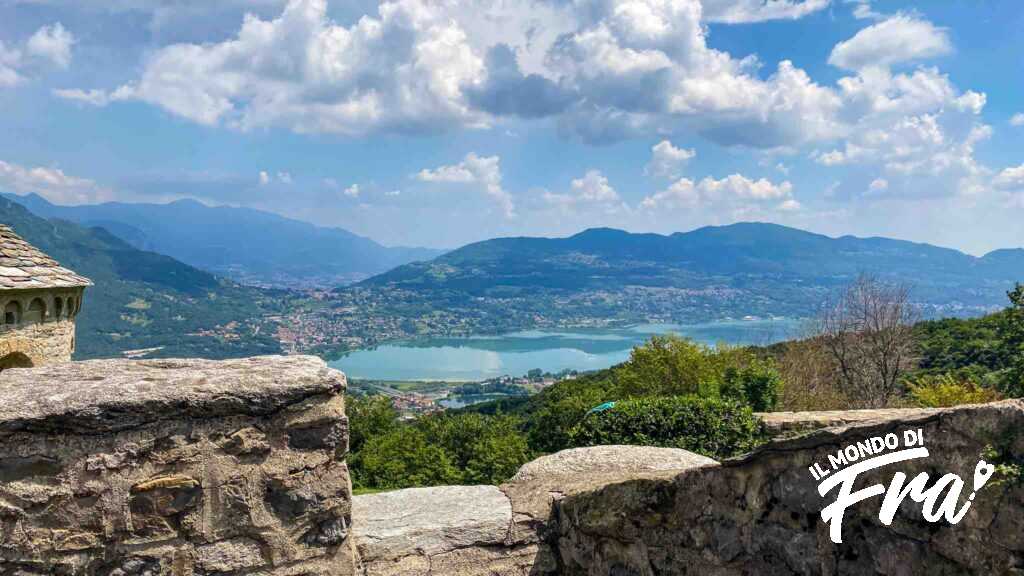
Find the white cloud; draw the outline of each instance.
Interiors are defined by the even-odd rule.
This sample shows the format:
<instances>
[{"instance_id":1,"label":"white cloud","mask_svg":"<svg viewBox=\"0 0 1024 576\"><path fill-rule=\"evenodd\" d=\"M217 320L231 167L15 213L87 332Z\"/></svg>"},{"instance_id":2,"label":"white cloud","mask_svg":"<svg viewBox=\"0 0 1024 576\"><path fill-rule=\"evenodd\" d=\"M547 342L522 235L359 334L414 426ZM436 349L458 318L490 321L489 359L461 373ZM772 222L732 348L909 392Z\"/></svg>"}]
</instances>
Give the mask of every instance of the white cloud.
<instances>
[{"instance_id":1,"label":"white cloud","mask_svg":"<svg viewBox=\"0 0 1024 576\"><path fill-rule=\"evenodd\" d=\"M879 193L883 192L888 189L889 185L888 181L883 178L876 178L869 184L868 191L871 193Z\"/></svg>"},{"instance_id":2,"label":"white cloud","mask_svg":"<svg viewBox=\"0 0 1024 576\"><path fill-rule=\"evenodd\" d=\"M270 183L270 178L269 174L265 171L260 171L258 176L260 185L266 185Z\"/></svg>"},{"instance_id":3,"label":"white cloud","mask_svg":"<svg viewBox=\"0 0 1024 576\"><path fill-rule=\"evenodd\" d=\"M668 140L663 140L652 147L652 159L644 168L645 174L653 176L671 179L678 178L681 168L696 155L695 150L677 148Z\"/></svg>"},{"instance_id":4,"label":"white cloud","mask_svg":"<svg viewBox=\"0 0 1024 576\"><path fill-rule=\"evenodd\" d=\"M1010 167L1003 170L993 179L993 186L998 189L1003 190L1024 190L1024 164L1014 167Z\"/></svg>"},{"instance_id":5,"label":"white cloud","mask_svg":"<svg viewBox=\"0 0 1024 576\"><path fill-rule=\"evenodd\" d=\"M94 180L72 176L55 167L27 167L0 160L0 187L20 194L36 193L57 204L76 204L101 202L112 199L113 195L111 190L98 184Z\"/></svg>"},{"instance_id":6,"label":"white cloud","mask_svg":"<svg viewBox=\"0 0 1024 576\"><path fill-rule=\"evenodd\" d=\"M886 17L882 14L873 10L871 4L870 0L845 0L846 3L854 3L853 14L855 18L860 19L882 20Z\"/></svg>"},{"instance_id":7,"label":"white cloud","mask_svg":"<svg viewBox=\"0 0 1024 576\"><path fill-rule=\"evenodd\" d=\"M358 184L352 184L343 191L344 195L353 198L357 198L360 194L360 188Z\"/></svg>"},{"instance_id":8,"label":"white cloud","mask_svg":"<svg viewBox=\"0 0 1024 576\"><path fill-rule=\"evenodd\" d=\"M697 183L687 178L681 178L665 189L643 199L640 206L649 210L658 210L668 208L686 208L709 207L716 210L727 210L734 213L767 206L780 210L789 211L799 209L801 204L793 197L791 182L785 181L777 184L765 179L754 180L739 174L733 174L719 180L707 177Z\"/></svg>"},{"instance_id":9,"label":"white cloud","mask_svg":"<svg viewBox=\"0 0 1024 576\"><path fill-rule=\"evenodd\" d=\"M830 0L703 0L703 4L706 20L712 22L737 24L773 20L795 20L825 8L830 4Z\"/></svg>"},{"instance_id":10,"label":"white cloud","mask_svg":"<svg viewBox=\"0 0 1024 576\"><path fill-rule=\"evenodd\" d=\"M133 95L131 89L122 87L110 92L99 89L88 89L86 90L74 88L68 89L53 89L53 95L59 98L83 104L99 107L106 106L113 102L132 99Z\"/></svg>"},{"instance_id":11,"label":"white cloud","mask_svg":"<svg viewBox=\"0 0 1024 576\"><path fill-rule=\"evenodd\" d=\"M214 44L177 44L161 48L148 60L139 81L122 87L121 93L162 107L170 112L202 124L226 124L239 130L280 125L298 132L332 132L355 135L377 130L420 130L479 123L483 117L467 108L460 87L479 78L483 61L469 48L465 32L440 8L419 0L382 3L377 18L366 16L350 27L340 26L329 19L325 0L292 0L277 19L267 21L248 14L235 38Z\"/></svg>"},{"instance_id":12,"label":"white cloud","mask_svg":"<svg viewBox=\"0 0 1024 576\"><path fill-rule=\"evenodd\" d=\"M1016 113L1010 118L1009 123L1010 125L1015 127L1024 126L1024 113Z\"/></svg>"},{"instance_id":13,"label":"white cloud","mask_svg":"<svg viewBox=\"0 0 1024 576\"><path fill-rule=\"evenodd\" d=\"M546 190L541 197L546 204L557 206L568 212L577 212L597 208L608 214L629 210L628 206L624 203L616 190L611 185L606 177L598 170L587 170L583 177L572 180L569 193L553 193Z\"/></svg>"},{"instance_id":14,"label":"white cloud","mask_svg":"<svg viewBox=\"0 0 1024 576\"><path fill-rule=\"evenodd\" d=\"M285 184L292 184L293 180L291 174L287 172L277 172L277 179L280 183Z\"/></svg>"},{"instance_id":15,"label":"white cloud","mask_svg":"<svg viewBox=\"0 0 1024 576\"><path fill-rule=\"evenodd\" d=\"M51 25L41 27L21 46L7 45L0 39L0 88L12 87L21 83L28 77L38 74L45 65L54 65L61 68L66 68L70 65L72 45L75 41L73 35L58 22Z\"/></svg>"},{"instance_id":16,"label":"white cloud","mask_svg":"<svg viewBox=\"0 0 1024 576\"><path fill-rule=\"evenodd\" d=\"M511 218L515 216L515 207L510 194L503 189L500 165L500 160L499 156L481 157L473 153L469 153L460 164L441 166L433 170L424 169L413 176L422 182L441 183L453 183L475 185L480 186L486 194L499 204L505 216Z\"/></svg>"},{"instance_id":17,"label":"white cloud","mask_svg":"<svg viewBox=\"0 0 1024 576\"><path fill-rule=\"evenodd\" d=\"M72 56L71 51L75 40L73 35L62 26L61 22L39 28L27 41L25 50L27 54L47 60L61 68L67 68L70 64Z\"/></svg>"},{"instance_id":18,"label":"white cloud","mask_svg":"<svg viewBox=\"0 0 1024 576\"><path fill-rule=\"evenodd\" d=\"M900 14L863 29L850 39L839 43L833 49L829 58L829 63L837 67L854 70L877 66L888 67L899 63L935 57L947 54L952 51L952 46L945 29L935 27L932 23L906 14Z\"/></svg>"},{"instance_id":19,"label":"white cloud","mask_svg":"<svg viewBox=\"0 0 1024 576\"><path fill-rule=\"evenodd\" d=\"M23 80L18 71L21 61L21 54L19 50L7 47L1 39L0 42L0 88L15 86Z\"/></svg>"},{"instance_id":20,"label":"white cloud","mask_svg":"<svg viewBox=\"0 0 1024 576\"><path fill-rule=\"evenodd\" d=\"M243 129L277 126L299 132L329 132L358 135L374 132L434 132L452 128L487 127L508 117L560 116L562 128L591 142L693 130L721 143L766 147L795 144L837 135L835 115L840 103L833 90L817 85L789 62L779 62L775 73L762 80L755 56L739 60L707 46L704 21L745 21L795 17L825 7L825 0L735 0L710 2L706 16L699 0L632 0L628 2L552 2L545 0L506 3L483 0L386 0L376 10L345 27L329 19L323 0L292 0L275 20L247 16L236 36L220 43L170 45L158 50L145 62L140 79L117 90L118 99L140 99L198 123ZM82 91L83 101L102 104L104 98Z\"/></svg>"}]
</instances>

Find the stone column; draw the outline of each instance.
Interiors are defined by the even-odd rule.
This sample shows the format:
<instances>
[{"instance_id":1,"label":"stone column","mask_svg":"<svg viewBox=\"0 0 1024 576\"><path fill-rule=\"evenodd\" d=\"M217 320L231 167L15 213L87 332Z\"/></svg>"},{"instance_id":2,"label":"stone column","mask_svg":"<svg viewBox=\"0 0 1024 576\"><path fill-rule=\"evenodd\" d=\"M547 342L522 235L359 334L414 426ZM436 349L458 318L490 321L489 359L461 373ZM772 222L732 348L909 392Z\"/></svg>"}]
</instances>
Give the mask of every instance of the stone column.
<instances>
[{"instance_id":1,"label":"stone column","mask_svg":"<svg viewBox=\"0 0 1024 576\"><path fill-rule=\"evenodd\" d=\"M312 357L293 356L221 361L187 360L98 360L27 369L9 369L0 374L0 566L0 574L108 574L117 576L171 574L349 575L356 572L358 563L350 538L351 487L345 463L349 434L343 406L344 375Z\"/></svg>"}]
</instances>

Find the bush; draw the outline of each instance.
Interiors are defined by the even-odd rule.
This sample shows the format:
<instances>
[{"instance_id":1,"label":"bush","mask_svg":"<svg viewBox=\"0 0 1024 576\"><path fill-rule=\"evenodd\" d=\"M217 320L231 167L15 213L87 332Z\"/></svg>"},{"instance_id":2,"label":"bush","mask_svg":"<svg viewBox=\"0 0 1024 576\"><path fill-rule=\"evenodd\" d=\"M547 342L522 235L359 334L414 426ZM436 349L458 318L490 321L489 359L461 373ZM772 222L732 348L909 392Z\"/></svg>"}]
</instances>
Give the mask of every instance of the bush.
<instances>
[{"instance_id":1,"label":"bush","mask_svg":"<svg viewBox=\"0 0 1024 576\"><path fill-rule=\"evenodd\" d=\"M755 361L751 365L741 368L730 367L726 369L720 389L720 395L724 398L732 399L750 406L753 411L766 412L773 410L778 402L782 386L782 379L773 364L765 361Z\"/></svg>"},{"instance_id":2,"label":"bush","mask_svg":"<svg viewBox=\"0 0 1024 576\"><path fill-rule=\"evenodd\" d=\"M761 426L750 407L734 400L681 396L631 399L617 403L614 408L587 416L569 433L572 446L587 446L617 444L641 445L680 448L715 458L722 458L747 452L761 441Z\"/></svg>"},{"instance_id":3,"label":"bush","mask_svg":"<svg viewBox=\"0 0 1024 576\"><path fill-rule=\"evenodd\" d=\"M531 453L528 447L526 437L521 430L522 423L518 418L502 415L488 416L470 413L454 414L439 413L421 418L415 426L424 433L430 444L441 448L450 455L455 466L461 471L463 483L476 484L498 484L510 478L520 466L531 459Z\"/></svg>"},{"instance_id":4,"label":"bush","mask_svg":"<svg viewBox=\"0 0 1024 576\"><path fill-rule=\"evenodd\" d=\"M412 426L401 426L386 434L369 438L360 451L352 455L353 480L355 485L361 488L368 487L386 489L453 484L461 479L460 473L445 450L428 442L425 434Z\"/></svg>"},{"instance_id":5,"label":"bush","mask_svg":"<svg viewBox=\"0 0 1024 576\"><path fill-rule=\"evenodd\" d=\"M919 405L925 407L946 407L964 404L972 404L990 402L1000 399L1000 394L994 390L982 387L975 380L968 376L960 376L948 373L939 375L923 374L907 382L910 397Z\"/></svg>"},{"instance_id":6,"label":"bush","mask_svg":"<svg viewBox=\"0 0 1024 576\"><path fill-rule=\"evenodd\" d=\"M705 396L717 396L725 371L730 368L740 368L749 365L754 359L754 355L744 349L722 345L711 347L674 335L652 336L648 342L633 349L629 360L613 370L613 377L625 397L658 396L672 396L694 394Z\"/></svg>"},{"instance_id":7,"label":"bush","mask_svg":"<svg viewBox=\"0 0 1024 576\"><path fill-rule=\"evenodd\" d=\"M389 397L382 395L374 395L370 396L346 396L346 413L349 419L350 441L350 452L356 452L360 451L368 439L379 436L383 436L396 429L398 425L398 413L393 407Z\"/></svg>"}]
</instances>

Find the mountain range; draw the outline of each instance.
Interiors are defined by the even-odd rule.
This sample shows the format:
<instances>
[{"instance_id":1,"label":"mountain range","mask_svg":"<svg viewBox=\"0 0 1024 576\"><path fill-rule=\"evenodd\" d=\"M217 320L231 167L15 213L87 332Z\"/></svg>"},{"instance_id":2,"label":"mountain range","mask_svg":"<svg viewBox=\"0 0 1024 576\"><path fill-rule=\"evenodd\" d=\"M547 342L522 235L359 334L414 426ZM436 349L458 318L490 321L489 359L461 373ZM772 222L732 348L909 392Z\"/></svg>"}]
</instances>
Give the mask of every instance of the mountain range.
<instances>
[{"instance_id":1,"label":"mountain range","mask_svg":"<svg viewBox=\"0 0 1024 576\"><path fill-rule=\"evenodd\" d=\"M410 263L363 281L359 286L407 289L421 294L460 292L472 297L514 298L541 292L619 291L629 289L680 289L693 292L717 288L732 298L744 294L762 310L811 309L820 303L820 294L865 272L911 285L914 298L943 312L976 311L1005 304L1005 291L1024 278L1024 249L998 250L979 258L953 249L886 238L830 237L776 224L740 223L724 226L711 226L669 235L631 233L609 228L590 229L566 238L500 238L467 245L426 262Z\"/></svg>"},{"instance_id":2,"label":"mountain range","mask_svg":"<svg viewBox=\"0 0 1024 576\"><path fill-rule=\"evenodd\" d=\"M0 197L0 221L8 225L23 238L71 269L91 279L95 285L86 290L82 311L77 318L76 359L116 356L129 350L152 349L147 356L162 356L222 358L281 352L281 347L271 327L262 323L266 316L281 312L288 302L286 293L239 285L164 255L138 249L103 228L82 226L65 220L41 218L10 199Z\"/></svg>"},{"instance_id":3,"label":"mountain range","mask_svg":"<svg viewBox=\"0 0 1024 576\"><path fill-rule=\"evenodd\" d=\"M306 286L341 275L342 260L384 266L399 253L339 229L320 228L251 209L209 207L189 200L163 205L110 204L70 207L55 206L36 196L0 198L0 220L65 265L93 279L79 321L78 358L110 356L129 350L152 348L151 356L223 357L294 350L335 355L341 351L404 338L653 322L685 322L773 315L803 317L814 313L829 293L864 272L908 284L926 316L974 316L1005 306L1007 290L1024 278L1024 249L1003 249L978 257L947 248L886 238L830 237L774 224L748 223L709 227L668 235L631 233L607 228L590 229L566 238L499 238L470 244L427 261L408 262L325 295L247 285L210 272L215 269L268 284L293 282ZM333 246L346 256L325 265ZM412 248L404 257L432 255Z\"/></svg>"},{"instance_id":4,"label":"mountain range","mask_svg":"<svg viewBox=\"0 0 1024 576\"><path fill-rule=\"evenodd\" d=\"M168 255L187 264L246 283L282 287L330 287L359 280L409 262L433 258L443 251L424 248L388 247L340 228L326 228L255 209L224 206L211 207L197 201L185 199L165 204L114 202L68 206L53 204L37 194L20 195L4 194L7 198L23 205L38 216L68 220L89 227L102 227L136 248Z\"/></svg>"}]
</instances>

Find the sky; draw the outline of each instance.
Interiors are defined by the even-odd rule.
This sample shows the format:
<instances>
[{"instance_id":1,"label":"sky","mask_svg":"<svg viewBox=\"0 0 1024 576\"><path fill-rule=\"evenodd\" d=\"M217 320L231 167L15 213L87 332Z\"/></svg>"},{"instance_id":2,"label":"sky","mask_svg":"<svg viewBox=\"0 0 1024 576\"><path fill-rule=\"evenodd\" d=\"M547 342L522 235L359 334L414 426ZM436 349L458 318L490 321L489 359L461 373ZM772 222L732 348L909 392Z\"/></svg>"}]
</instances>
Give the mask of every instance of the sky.
<instances>
[{"instance_id":1,"label":"sky","mask_svg":"<svg viewBox=\"0 0 1024 576\"><path fill-rule=\"evenodd\" d=\"M23 194L35 192L58 204L171 201L182 198L262 209L325 226L338 226L388 244L448 248L492 237L515 235L565 236L595 226L667 233L740 221L770 221L831 235L885 236L953 247L975 254L1024 244L1024 6L1017 0L935 0L916 2L849 0L235 0L0 0L0 190Z\"/></svg>"}]
</instances>

